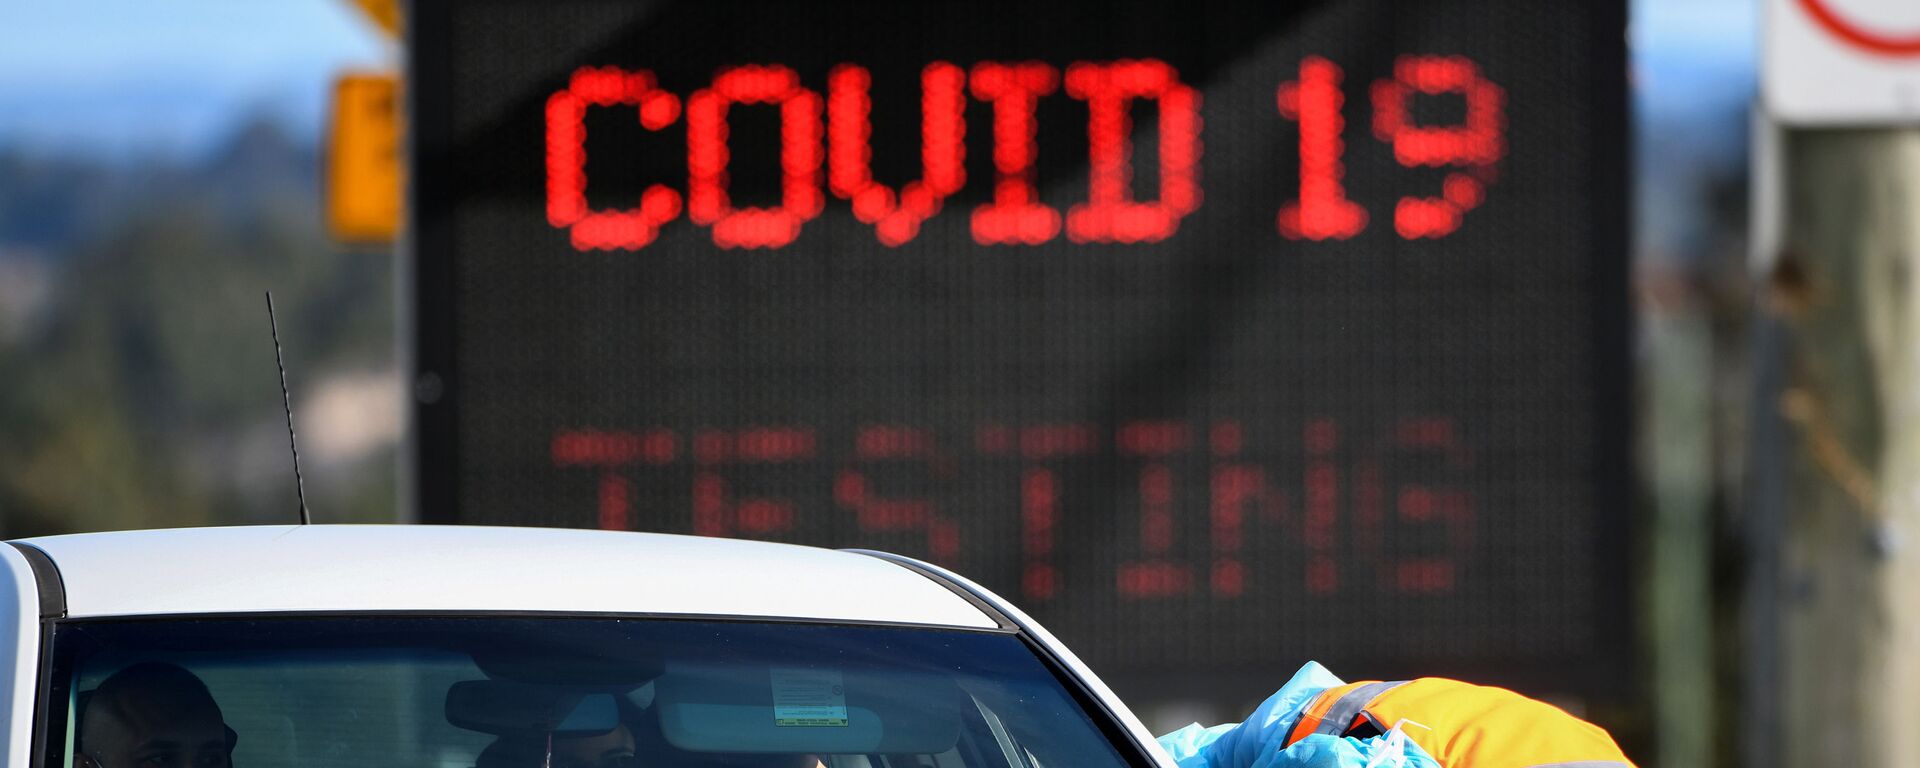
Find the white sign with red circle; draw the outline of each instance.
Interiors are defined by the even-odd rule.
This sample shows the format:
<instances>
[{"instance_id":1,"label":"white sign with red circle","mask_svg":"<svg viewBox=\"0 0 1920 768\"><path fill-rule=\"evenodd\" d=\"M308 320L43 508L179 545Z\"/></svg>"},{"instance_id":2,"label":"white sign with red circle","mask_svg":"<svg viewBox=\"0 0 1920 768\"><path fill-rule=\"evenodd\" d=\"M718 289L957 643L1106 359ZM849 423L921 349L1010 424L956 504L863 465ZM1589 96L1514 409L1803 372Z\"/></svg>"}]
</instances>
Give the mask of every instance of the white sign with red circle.
<instances>
[{"instance_id":1,"label":"white sign with red circle","mask_svg":"<svg viewBox=\"0 0 1920 768\"><path fill-rule=\"evenodd\" d=\"M1784 123L1817 125L1878 124L1920 124L1920 0L1767 0L1762 69L1762 95L1769 113Z\"/></svg>"}]
</instances>

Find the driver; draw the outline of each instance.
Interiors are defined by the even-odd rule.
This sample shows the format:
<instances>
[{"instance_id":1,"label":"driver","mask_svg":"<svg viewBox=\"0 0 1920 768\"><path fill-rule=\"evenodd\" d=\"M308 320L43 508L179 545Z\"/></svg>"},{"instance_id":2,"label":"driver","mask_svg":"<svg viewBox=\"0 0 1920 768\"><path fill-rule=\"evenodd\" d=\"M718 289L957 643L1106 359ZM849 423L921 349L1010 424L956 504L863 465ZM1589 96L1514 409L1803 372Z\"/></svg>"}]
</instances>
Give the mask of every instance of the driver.
<instances>
[{"instance_id":1,"label":"driver","mask_svg":"<svg viewBox=\"0 0 1920 768\"><path fill-rule=\"evenodd\" d=\"M237 735L225 725L221 710L203 682L188 670L170 663L148 662L131 665L108 677L86 697L79 714L74 765L78 768L144 768L148 766L178 766L182 768L229 768Z\"/></svg>"}]
</instances>

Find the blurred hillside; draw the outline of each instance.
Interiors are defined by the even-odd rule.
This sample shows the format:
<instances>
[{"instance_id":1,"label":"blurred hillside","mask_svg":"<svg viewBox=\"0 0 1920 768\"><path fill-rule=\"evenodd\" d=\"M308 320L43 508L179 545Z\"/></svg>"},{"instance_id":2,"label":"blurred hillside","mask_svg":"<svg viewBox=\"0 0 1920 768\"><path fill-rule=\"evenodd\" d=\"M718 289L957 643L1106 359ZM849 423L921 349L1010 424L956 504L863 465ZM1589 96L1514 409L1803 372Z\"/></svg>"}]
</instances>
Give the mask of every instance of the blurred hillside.
<instances>
[{"instance_id":1,"label":"blurred hillside","mask_svg":"<svg viewBox=\"0 0 1920 768\"><path fill-rule=\"evenodd\" d=\"M298 140L273 118L246 119L198 157L61 155L0 145L0 535L293 520L296 513L280 395L262 292L274 291L316 519L332 522L393 520L393 449L401 410L393 354L393 269L391 253L342 251L328 243L318 224L317 158L312 139Z\"/></svg>"}]
</instances>

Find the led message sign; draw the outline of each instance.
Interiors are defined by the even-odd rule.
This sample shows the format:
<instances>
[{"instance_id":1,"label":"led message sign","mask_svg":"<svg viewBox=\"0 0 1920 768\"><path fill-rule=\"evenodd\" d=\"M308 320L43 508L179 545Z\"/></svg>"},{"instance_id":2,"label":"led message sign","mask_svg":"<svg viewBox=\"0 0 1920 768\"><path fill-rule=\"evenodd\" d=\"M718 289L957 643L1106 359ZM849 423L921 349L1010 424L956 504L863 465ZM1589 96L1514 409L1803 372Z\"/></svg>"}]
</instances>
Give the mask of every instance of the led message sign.
<instances>
[{"instance_id":1,"label":"led message sign","mask_svg":"<svg viewBox=\"0 0 1920 768\"><path fill-rule=\"evenodd\" d=\"M418 510L425 521L606 527L891 549L957 568L1027 607L1127 691L1178 670L1203 676L1286 670L1307 658L1582 690L1618 677L1627 639L1623 11L1619 5L1539 2L629 3L574 1L422 4L411 33Z\"/></svg>"}]
</instances>

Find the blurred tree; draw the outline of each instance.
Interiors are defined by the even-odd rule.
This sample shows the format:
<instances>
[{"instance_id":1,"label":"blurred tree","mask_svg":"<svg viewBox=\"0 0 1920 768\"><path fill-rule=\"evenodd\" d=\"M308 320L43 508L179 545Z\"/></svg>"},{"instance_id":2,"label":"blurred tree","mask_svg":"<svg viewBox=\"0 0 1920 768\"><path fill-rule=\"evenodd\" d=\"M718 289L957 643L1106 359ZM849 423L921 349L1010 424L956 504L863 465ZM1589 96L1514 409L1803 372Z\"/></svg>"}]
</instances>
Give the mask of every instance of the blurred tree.
<instances>
[{"instance_id":1,"label":"blurred tree","mask_svg":"<svg viewBox=\"0 0 1920 768\"><path fill-rule=\"evenodd\" d=\"M0 159L0 245L35 237L60 267L45 316L0 358L0 509L8 536L62 531L290 521L293 498L278 385L262 292L274 290L296 401L330 371L386 370L393 366L392 260L387 254L336 252L319 231L314 149L291 139L270 120L245 123L221 149L196 166L66 164L75 180L103 188L130 188L91 229L16 225L60 218L75 201L38 174L13 174L25 161ZM337 483L349 510L315 499L325 521L393 520L391 449L367 460Z\"/></svg>"}]
</instances>

